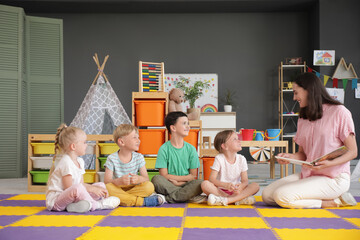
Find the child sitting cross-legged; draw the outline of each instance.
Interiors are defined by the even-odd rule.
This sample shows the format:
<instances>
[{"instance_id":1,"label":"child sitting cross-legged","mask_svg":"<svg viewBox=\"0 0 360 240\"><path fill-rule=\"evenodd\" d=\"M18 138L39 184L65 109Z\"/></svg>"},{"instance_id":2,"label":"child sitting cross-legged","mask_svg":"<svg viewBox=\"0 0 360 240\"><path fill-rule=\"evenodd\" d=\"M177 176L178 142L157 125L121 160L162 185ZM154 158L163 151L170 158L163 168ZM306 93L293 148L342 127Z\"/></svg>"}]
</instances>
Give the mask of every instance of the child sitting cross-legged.
<instances>
[{"instance_id":1,"label":"child sitting cross-legged","mask_svg":"<svg viewBox=\"0 0 360 240\"><path fill-rule=\"evenodd\" d=\"M162 205L165 201L165 197L159 194L154 194L154 185L149 180L148 174L145 165L145 161L142 154L135 152L139 150L140 142L138 130L136 127L130 124L120 124L115 130L113 134L115 143L119 146L120 150L108 156L105 166L105 173L104 182L106 183L106 187L110 195L118 197L121 201L120 206L157 206Z\"/></svg>"},{"instance_id":2,"label":"child sitting cross-legged","mask_svg":"<svg viewBox=\"0 0 360 240\"><path fill-rule=\"evenodd\" d=\"M240 140L235 132L231 130L225 130L218 133L214 140L215 149L220 152L215 158L214 164L213 164L209 179L204 181L201 186L204 193L208 194L208 205L227 205L233 203L236 205L246 204L250 205L255 203L255 198L252 196L257 193L259 189L259 185L256 183L249 184L247 174L248 166L245 157L236 153L242 149Z\"/></svg>"},{"instance_id":3,"label":"child sitting cross-legged","mask_svg":"<svg viewBox=\"0 0 360 240\"><path fill-rule=\"evenodd\" d=\"M83 213L100 209L113 209L119 205L120 201L118 197L109 197L104 183L100 182L92 184L92 185L84 183L83 174L85 173L84 164L84 160L80 156L84 155L87 145L86 141L87 137L84 131L75 127L68 127L64 124L61 124L57 131L55 138L55 151L57 154L59 149L62 154L61 159L56 159L56 154L54 157L55 160L50 170L46 193L46 205L48 210L55 211L64 211L65 209L69 212Z\"/></svg>"}]
</instances>

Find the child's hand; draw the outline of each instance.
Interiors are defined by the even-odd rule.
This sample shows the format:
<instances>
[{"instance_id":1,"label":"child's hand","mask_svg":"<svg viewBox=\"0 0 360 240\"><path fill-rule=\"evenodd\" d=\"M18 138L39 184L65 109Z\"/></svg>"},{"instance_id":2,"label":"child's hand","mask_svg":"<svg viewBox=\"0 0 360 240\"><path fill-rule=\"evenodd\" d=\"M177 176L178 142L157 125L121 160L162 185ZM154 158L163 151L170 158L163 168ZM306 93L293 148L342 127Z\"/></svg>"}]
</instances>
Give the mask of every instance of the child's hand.
<instances>
[{"instance_id":1,"label":"child's hand","mask_svg":"<svg viewBox=\"0 0 360 240\"><path fill-rule=\"evenodd\" d=\"M99 197L100 198L104 198L108 197L108 191L105 189L98 186L91 186L91 188L89 188L88 192L91 193L92 193Z\"/></svg>"},{"instance_id":2,"label":"child's hand","mask_svg":"<svg viewBox=\"0 0 360 240\"><path fill-rule=\"evenodd\" d=\"M134 185L138 184L139 180L139 176L135 174L129 173L130 177L130 183Z\"/></svg>"},{"instance_id":3,"label":"child's hand","mask_svg":"<svg viewBox=\"0 0 360 240\"><path fill-rule=\"evenodd\" d=\"M125 175L121 177L122 181L122 185L130 185L130 177L131 179L130 174L126 174L128 175Z\"/></svg>"},{"instance_id":4,"label":"child's hand","mask_svg":"<svg viewBox=\"0 0 360 240\"><path fill-rule=\"evenodd\" d=\"M236 190L235 185L231 183L225 183L224 188L230 191L232 191Z\"/></svg>"},{"instance_id":5,"label":"child's hand","mask_svg":"<svg viewBox=\"0 0 360 240\"><path fill-rule=\"evenodd\" d=\"M178 181L173 179L170 179L168 180L176 186L180 186L184 184L185 183L187 182Z\"/></svg>"}]
</instances>

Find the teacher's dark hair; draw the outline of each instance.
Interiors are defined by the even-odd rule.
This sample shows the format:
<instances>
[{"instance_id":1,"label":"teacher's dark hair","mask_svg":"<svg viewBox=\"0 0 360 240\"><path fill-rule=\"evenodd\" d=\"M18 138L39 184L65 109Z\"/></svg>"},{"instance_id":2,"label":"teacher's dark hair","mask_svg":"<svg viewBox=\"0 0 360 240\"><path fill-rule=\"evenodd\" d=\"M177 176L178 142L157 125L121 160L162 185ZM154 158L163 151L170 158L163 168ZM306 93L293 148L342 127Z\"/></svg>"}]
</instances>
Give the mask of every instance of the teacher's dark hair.
<instances>
[{"instance_id":1,"label":"teacher's dark hair","mask_svg":"<svg viewBox=\"0 0 360 240\"><path fill-rule=\"evenodd\" d=\"M338 101L334 100L329 94L321 81L315 74L311 73L303 73L296 78L295 82L298 86L304 88L308 93L307 106L303 108L300 108L300 112L299 117L305 119L312 121L322 118L323 114L323 110L322 105L324 104L339 105L343 104Z\"/></svg>"}]
</instances>

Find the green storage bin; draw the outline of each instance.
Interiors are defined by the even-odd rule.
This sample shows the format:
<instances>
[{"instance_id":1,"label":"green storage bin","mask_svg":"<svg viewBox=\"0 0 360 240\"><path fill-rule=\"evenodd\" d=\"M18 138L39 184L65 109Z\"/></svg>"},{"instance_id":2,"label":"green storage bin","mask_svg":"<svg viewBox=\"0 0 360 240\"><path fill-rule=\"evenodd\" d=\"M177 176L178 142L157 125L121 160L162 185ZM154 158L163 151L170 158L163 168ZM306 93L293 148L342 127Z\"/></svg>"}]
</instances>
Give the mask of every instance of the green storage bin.
<instances>
[{"instance_id":1,"label":"green storage bin","mask_svg":"<svg viewBox=\"0 0 360 240\"><path fill-rule=\"evenodd\" d=\"M149 180L151 181L151 180L155 175L159 175L159 171L148 171Z\"/></svg>"},{"instance_id":2,"label":"green storage bin","mask_svg":"<svg viewBox=\"0 0 360 240\"><path fill-rule=\"evenodd\" d=\"M104 164L106 163L107 157L98 157L98 158L100 162L100 168L103 169L104 169Z\"/></svg>"},{"instance_id":3,"label":"green storage bin","mask_svg":"<svg viewBox=\"0 0 360 240\"><path fill-rule=\"evenodd\" d=\"M47 182L49 175L49 171L30 171L30 173L32 176L33 183L47 183Z\"/></svg>"}]
</instances>

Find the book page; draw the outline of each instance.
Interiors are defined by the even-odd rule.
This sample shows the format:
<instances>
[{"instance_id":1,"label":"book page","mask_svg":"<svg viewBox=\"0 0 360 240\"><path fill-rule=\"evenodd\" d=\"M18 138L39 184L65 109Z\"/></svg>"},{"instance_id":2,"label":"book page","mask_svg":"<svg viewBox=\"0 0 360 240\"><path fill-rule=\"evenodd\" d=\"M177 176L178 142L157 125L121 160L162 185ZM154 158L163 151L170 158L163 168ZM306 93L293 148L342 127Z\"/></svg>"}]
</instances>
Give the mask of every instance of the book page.
<instances>
[{"instance_id":1,"label":"book page","mask_svg":"<svg viewBox=\"0 0 360 240\"><path fill-rule=\"evenodd\" d=\"M341 147L329 153L324 155L319 158L318 158L311 162L314 163L325 160L332 160L342 155L347 152L347 148L344 146Z\"/></svg>"},{"instance_id":2,"label":"book page","mask_svg":"<svg viewBox=\"0 0 360 240\"><path fill-rule=\"evenodd\" d=\"M278 156L275 156L275 158L284 160L288 161L293 164L301 165L304 164L313 166L311 165L314 165L309 162L305 162L307 161L300 160L289 158L282 157Z\"/></svg>"}]
</instances>

